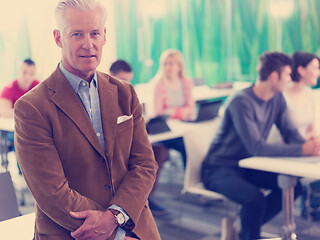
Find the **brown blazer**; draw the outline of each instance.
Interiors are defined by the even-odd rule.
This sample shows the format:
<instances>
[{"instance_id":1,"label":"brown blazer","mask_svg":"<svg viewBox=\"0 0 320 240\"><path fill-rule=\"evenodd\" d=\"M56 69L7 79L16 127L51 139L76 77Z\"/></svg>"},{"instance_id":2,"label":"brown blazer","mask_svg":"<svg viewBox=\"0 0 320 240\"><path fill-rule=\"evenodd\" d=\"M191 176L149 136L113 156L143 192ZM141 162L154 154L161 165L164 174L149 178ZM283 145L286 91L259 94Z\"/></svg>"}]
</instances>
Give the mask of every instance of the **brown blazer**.
<instances>
[{"instance_id":1,"label":"brown blazer","mask_svg":"<svg viewBox=\"0 0 320 240\"><path fill-rule=\"evenodd\" d=\"M135 226L132 231L142 240L156 240L160 238L156 225L148 205L147 198L154 184L157 168L142 116L142 109L132 85L115 79L103 73L97 73L102 121L105 142L106 156L104 153L88 116L77 94L58 68L44 81L17 101L14 108L15 116L15 143L18 160L22 171L36 203L35 239L74 239L70 236L70 232L75 230L84 222L73 218L69 215L69 211L100 210L105 210L112 204L116 204L123 208L132 220ZM125 115L133 117L121 123L117 124L118 117Z\"/></svg>"}]
</instances>

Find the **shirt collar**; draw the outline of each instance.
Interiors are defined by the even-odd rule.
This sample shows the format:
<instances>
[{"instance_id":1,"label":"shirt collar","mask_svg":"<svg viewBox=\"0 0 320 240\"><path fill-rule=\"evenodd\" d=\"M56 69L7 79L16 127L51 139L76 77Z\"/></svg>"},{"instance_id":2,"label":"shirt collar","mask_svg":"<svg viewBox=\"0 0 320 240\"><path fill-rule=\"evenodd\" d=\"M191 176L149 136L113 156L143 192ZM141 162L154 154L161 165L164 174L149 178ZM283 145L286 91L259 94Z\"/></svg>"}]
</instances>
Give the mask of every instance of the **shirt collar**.
<instances>
[{"instance_id":1,"label":"shirt collar","mask_svg":"<svg viewBox=\"0 0 320 240\"><path fill-rule=\"evenodd\" d=\"M59 67L61 71L68 81L73 88L76 93L78 93L80 84L84 83L82 82L88 82L83 79L71 73L63 67L62 60L59 64ZM92 79L90 86L95 86L93 87L98 88L97 73L95 72Z\"/></svg>"}]
</instances>

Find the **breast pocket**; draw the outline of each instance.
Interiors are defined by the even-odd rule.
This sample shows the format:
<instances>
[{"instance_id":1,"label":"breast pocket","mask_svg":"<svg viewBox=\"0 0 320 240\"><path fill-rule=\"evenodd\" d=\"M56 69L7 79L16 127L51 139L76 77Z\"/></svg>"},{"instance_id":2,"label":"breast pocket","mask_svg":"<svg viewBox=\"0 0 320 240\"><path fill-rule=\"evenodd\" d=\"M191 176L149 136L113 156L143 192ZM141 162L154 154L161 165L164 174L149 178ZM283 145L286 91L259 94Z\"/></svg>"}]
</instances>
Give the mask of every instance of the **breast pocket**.
<instances>
[{"instance_id":1,"label":"breast pocket","mask_svg":"<svg viewBox=\"0 0 320 240\"><path fill-rule=\"evenodd\" d=\"M133 118L129 119L119 124L117 124L117 134L128 131L133 130L133 119L131 119Z\"/></svg>"},{"instance_id":2,"label":"breast pocket","mask_svg":"<svg viewBox=\"0 0 320 240\"><path fill-rule=\"evenodd\" d=\"M132 146L133 133L134 129L133 119L129 119L129 120L123 122L117 125L116 135L115 140L115 153L117 157L119 157L120 162L121 162L125 165L127 165L131 150Z\"/></svg>"}]
</instances>

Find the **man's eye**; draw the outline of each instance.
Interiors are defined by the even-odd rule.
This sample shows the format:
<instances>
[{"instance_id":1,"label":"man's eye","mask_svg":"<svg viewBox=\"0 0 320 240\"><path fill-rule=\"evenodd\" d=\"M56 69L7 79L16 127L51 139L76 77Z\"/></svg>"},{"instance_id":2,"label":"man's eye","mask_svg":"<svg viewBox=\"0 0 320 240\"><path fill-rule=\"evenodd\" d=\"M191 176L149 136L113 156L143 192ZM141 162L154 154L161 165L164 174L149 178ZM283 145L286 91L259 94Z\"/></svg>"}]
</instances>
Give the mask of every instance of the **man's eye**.
<instances>
[{"instance_id":1,"label":"man's eye","mask_svg":"<svg viewBox=\"0 0 320 240\"><path fill-rule=\"evenodd\" d=\"M74 33L71 35L77 37L80 36L82 35L79 33Z\"/></svg>"}]
</instances>

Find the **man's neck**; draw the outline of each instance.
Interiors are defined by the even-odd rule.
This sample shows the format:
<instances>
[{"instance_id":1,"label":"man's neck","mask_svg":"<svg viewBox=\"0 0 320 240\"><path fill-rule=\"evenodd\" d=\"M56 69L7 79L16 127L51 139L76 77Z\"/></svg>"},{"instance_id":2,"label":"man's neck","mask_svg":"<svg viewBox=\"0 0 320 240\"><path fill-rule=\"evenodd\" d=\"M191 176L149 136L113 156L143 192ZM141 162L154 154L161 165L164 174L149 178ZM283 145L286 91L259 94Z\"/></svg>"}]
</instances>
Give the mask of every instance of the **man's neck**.
<instances>
[{"instance_id":1,"label":"man's neck","mask_svg":"<svg viewBox=\"0 0 320 240\"><path fill-rule=\"evenodd\" d=\"M23 91L27 91L30 87L31 86L25 86L21 84L19 80L17 80L17 82L19 89Z\"/></svg>"},{"instance_id":2,"label":"man's neck","mask_svg":"<svg viewBox=\"0 0 320 240\"><path fill-rule=\"evenodd\" d=\"M64 69L70 73L86 81L90 84L91 81L95 73L95 71L81 72L74 69L70 66L69 65L64 63L62 59L61 63Z\"/></svg>"},{"instance_id":3,"label":"man's neck","mask_svg":"<svg viewBox=\"0 0 320 240\"><path fill-rule=\"evenodd\" d=\"M258 80L256 84L253 87L253 91L256 96L260 99L264 101L268 101L274 97L275 93L275 92L271 87L267 81L260 81Z\"/></svg>"}]
</instances>

